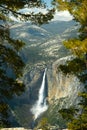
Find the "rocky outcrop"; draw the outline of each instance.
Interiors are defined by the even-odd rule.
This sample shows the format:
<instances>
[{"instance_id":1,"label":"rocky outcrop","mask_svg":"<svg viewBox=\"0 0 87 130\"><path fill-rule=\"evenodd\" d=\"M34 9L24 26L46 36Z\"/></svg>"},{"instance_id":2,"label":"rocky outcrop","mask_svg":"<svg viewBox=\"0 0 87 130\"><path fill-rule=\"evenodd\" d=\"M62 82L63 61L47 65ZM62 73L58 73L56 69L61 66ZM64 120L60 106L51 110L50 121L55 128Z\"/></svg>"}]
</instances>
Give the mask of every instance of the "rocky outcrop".
<instances>
[{"instance_id":1,"label":"rocky outcrop","mask_svg":"<svg viewBox=\"0 0 87 130\"><path fill-rule=\"evenodd\" d=\"M61 33L59 33L59 32L62 26L62 24L57 30L59 31L54 34L60 34L57 36L53 34L55 33L50 34L48 28L46 31L43 26L43 28L38 27L31 25L33 26L31 26L27 24L18 25L20 24L15 25L10 28L11 36L12 37L16 39L17 38L23 40L26 44L22 50L21 49L20 54L22 58L25 62L26 63L26 67L24 68L23 75L22 79L18 79L18 83L22 81L25 85L25 92L20 96L14 96L14 98L10 101L9 105L11 108L17 121L21 127L24 127L31 128L33 117L33 116L30 110L32 106L36 101L38 98L38 93L42 80L43 73L45 68L47 68L47 76L46 80L47 86L46 88L48 88L46 93L48 96L49 105L48 113L50 113L50 109L53 114L54 114L55 118L58 117L55 113L53 107L53 105L57 105L57 109L63 107L63 106L67 107L71 104L74 103L75 99L77 99L78 90L81 89L81 85L78 79L73 75L66 75L66 76L61 72L58 71L57 68L59 64L65 64L67 59L68 60L72 58L67 58L58 59L60 58L70 54L70 52L62 45L62 41L70 37L77 34L75 28L74 29L74 33L71 28L72 24L74 27L74 23L70 22L70 25L69 22L64 30L64 27ZM54 26L50 26L53 31ZM65 33L66 28L70 28ZM49 114L49 117L51 117L51 114ZM52 107L50 107L51 104ZM13 33L16 32L18 33ZM62 101L59 100L61 99Z\"/></svg>"},{"instance_id":2,"label":"rocky outcrop","mask_svg":"<svg viewBox=\"0 0 87 130\"><path fill-rule=\"evenodd\" d=\"M73 58L72 56L66 56L68 57L61 58L55 62L53 63L52 68L53 69L49 69L48 72L48 98L50 103L53 101L51 100L56 100L62 98L68 97L70 100L69 104L71 105L77 103L76 101L78 101L77 96L78 98L78 92L81 91L82 91L83 87L82 87L83 85L75 75L71 74L64 75L62 71L58 70L58 66L62 64L62 65L65 64L67 64L65 63Z\"/></svg>"},{"instance_id":3,"label":"rocky outcrop","mask_svg":"<svg viewBox=\"0 0 87 130\"><path fill-rule=\"evenodd\" d=\"M58 111L63 108L68 108L72 106L76 106L77 108L77 105L80 99L78 96L78 93L82 91L83 91L84 87L82 86L84 86L74 74L68 74L66 75L58 68L60 64L64 65L68 63L66 62L74 58L73 57L73 56L66 56L68 57L64 57L57 60L53 63L52 68L51 66L48 70L47 76L48 82L48 96L49 106L48 110L44 116L48 118L48 122L53 125L57 125L60 128L64 128L66 127L66 123L62 118Z\"/></svg>"},{"instance_id":4,"label":"rocky outcrop","mask_svg":"<svg viewBox=\"0 0 87 130\"><path fill-rule=\"evenodd\" d=\"M34 104L35 104L38 99L38 95L42 80L44 71L45 65L44 63L37 63L39 64L35 64L33 67L29 68L29 66L26 66L24 70L24 73L22 78L17 80L19 82L23 82L25 85L25 90L22 95L21 94L20 96L14 95L14 97L11 101L10 99L9 105L12 110L12 112L13 112L17 122L19 123L19 126L28 128L32 128L33 120L34 116L31 112L31 109Z\"/></svg>"},{"instance_id":5,"label":"rocky outcrop","mask_svg":"<svg viewBox=\"0 0 87 130\"><path fill-rule=\"evenodd\" d=\"M48 97L47 99L49 103L49 107L46 116L53 120L49 123L51 124L51 122L55 121L52 125L55 125L56 120L57 120L57 123L60 119L60 123L62 127L62 120L59 115L58 112L59 109L63 108L67 108L73 105L75 105L79 102L78 93L80 91L82 91L83 87L82 87L83 85L75 75L70 74L64 75L63 72L58 70L58 66L61 64L66 64L66 62L74 58L72 57L74 56L66 56L68 57L64 57L57 60L51 65L48 65L47 70L47 75L46 82L47 86L46 87L48 88L46 93ZM32 106L36 101L38 98L38 93L42 80L43 73L46 66L47 65L43 63L39 64L41 63L37 64L33 68L29 70L28 66L27 65L24 71L24 74L23 79L22 79L26 86L26 90L21 96L17 97L16 97L12 100L15 116L20 125L22 125L22 127L27 127L32 126L33 115L32 114L30 110Z\"/></svg>"}]
</instances>

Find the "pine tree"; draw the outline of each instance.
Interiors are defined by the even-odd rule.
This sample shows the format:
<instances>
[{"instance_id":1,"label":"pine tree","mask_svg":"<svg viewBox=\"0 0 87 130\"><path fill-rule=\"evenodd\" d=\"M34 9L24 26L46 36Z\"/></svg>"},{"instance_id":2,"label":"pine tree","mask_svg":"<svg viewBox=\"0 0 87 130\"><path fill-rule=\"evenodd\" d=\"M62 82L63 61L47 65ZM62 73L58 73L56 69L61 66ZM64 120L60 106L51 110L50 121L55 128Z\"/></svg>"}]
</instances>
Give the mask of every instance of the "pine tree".
<instances>
[{"instance_id":1,"label":"pine tree","mask_svg":"<svg viewBox=\"0 0 87 130\"><path fill-rule=\"evenodd\" d=\"M79 30L80 32L79 38L77 39L69 39L69 40L64 42L64 45L68 48L75 54L78 56L84 57L84 56L87 52L87 13L84 12L87 12L87 1L85 0L69 0L71 1L65 0L66 1L61 0L57 0L58 2L58 9L65 10L69 10L69 12L73 15L74 19L75 20L80 23L81 27Z\"/></svg>"},{"instance_id":2,"label":"pine tree","mask_svg":"<svg viewBox=\"0 0 87 130\"><path fill-rule=\"evenodd\" d=\"M21 9L27 4L28 7L26 8L31 8L36 7L45 8L46 10L46 5L43 1L39 0L26 0L28 1L24 0L0 0L0 19L5 20L11 20L9 16L8 18L9 14L13 15L15 18L22 20L20 21L30 21L35 24L42 25L43 23L47 23L53 18L55 11L54 7L53 9L48 9L46 14L42 13L43 12L34 13L34 11L33 11L30 13L22 13L17 11L20 9Z\"/></svg>"},{"instance_id":3,"label":"pine tree","mask_svg":"<svg viewBox=\"0 0 87 130\"><path fill-rule=\"evenodd\" d=\"M73 114L71 110L72 117L68 122L67 127L68 125L68 129L73 130L86 130L87 128L87 87L86 83L87 79L87 74L85 70L87 69L87 12L87 1L85 0L69 0L71 1L65 0L56 0L58 3L58 9L61 10L68 10L73 16L74 20L75 20L80 23L81 28L80 26L79 32L80 34L78 38L70 39L68 41L64 41L64 45L69 49L71 50L73 54L77 56L79 60L83 61L83 64L82 64L79 62L74 62L75 60L75 58L73 61L69 62L67 66L60 65L60 69L62 69L64 73L68 73L72 72L77 75L80 80L80 81L84 83L84 88L85 88L84 92L80 93L79 95L81 98L81 100L79 104L78 103L79 109L76 113L76 110ZM60 110L61 115L62 113L63 118L69 117L69 113L66 113L69 109L65 110ZM73 65L73 62L75 67L76 66L78 66L78 70L77 68L70 69L71 65ZM84 63L86 67L85 69L84 67ZM84 74L82 74L83 72L84 70ZM64 70L67 69L66 71Z\"/></svg>"}]
</instances>

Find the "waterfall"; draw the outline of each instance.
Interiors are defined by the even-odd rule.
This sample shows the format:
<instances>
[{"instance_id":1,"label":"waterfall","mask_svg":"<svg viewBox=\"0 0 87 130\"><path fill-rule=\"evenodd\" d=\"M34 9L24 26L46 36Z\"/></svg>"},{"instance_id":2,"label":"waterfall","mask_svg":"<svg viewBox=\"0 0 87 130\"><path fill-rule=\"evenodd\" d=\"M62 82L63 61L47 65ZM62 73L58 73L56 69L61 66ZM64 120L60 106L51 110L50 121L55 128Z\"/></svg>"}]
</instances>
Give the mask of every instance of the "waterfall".
<instances>
[{"instance_id":1,"label":"waterfall","mask_svg":"<svg viewBox=\"0 0 87 130\"><path fill-rule=\"evenodd\" d=\"M48 106L46 102L46 98L44 94L45 92L45 80L47 68L46 68L44 72L42 81L41 86L39 92L38 99L31 109L31 111L34 116L34 120L36 120L40 115L42 113L47 110Z\"/></svg>"}]
</instances>

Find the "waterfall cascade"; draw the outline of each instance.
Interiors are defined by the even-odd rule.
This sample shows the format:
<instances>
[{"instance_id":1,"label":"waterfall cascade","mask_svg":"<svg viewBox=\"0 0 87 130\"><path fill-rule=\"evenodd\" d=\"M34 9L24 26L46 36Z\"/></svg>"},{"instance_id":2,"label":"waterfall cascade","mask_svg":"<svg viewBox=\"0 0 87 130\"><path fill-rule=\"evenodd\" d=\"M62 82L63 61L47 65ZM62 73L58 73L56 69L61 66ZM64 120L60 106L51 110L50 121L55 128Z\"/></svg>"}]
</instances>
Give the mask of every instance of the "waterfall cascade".
<instances>
[{"instance_id":1,"label":"waterfall cascade","mask_svg":"<svg viewBox=\"0 0 87 130\"><path fill-rule=\"evenodd\" d=\"M40 115L42 113L48 109L48 106L46 102L46 98L44 92L45 94L45 80L47 68L46 68L44 72L44 73L41 86L39 92L38 99L34 105L33 106L31 110L31 111L34 116L34 120L36 120Z\"/></svg>"}]
</instances>

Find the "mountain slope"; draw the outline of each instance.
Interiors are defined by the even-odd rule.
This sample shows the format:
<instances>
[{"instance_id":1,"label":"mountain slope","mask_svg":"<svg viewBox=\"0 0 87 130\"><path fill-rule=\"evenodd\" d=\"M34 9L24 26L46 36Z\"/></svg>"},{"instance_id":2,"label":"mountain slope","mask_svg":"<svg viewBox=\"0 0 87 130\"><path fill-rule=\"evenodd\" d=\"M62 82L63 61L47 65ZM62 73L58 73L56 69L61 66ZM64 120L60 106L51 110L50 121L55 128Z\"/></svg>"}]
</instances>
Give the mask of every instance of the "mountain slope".
<instances>
[{"instance_id":1,"label":"mountain slope","mask_svg":"<svg viewBox=\"0 0 87 130\"><path fill-rule=\"evenodd\" d=\"M48 67L47 74L47 81L46 81L48 85L48 97L50 102L52 101L50 95L51 95L54 94L53 97L55 100L57 100L59 92L58 91L58 84L59 84L57 75L57 73L55 77L55 74L53 79L53 73L51 73L51 72L55 70L56 72L56 68L54 66L54 70L52 64L56 62L55 61L62 57L64 57L71 54L63 45L62 43L64 40L70 38L72 34L74 38L76 35L77 37L77 29L71 22L68 26L68 23L66 29L64 29L62 33L58 34L51 31L49 30L55 27L47 25L51 28L48 29L48 28L39 27L35 25L31 25L27 23L25 24L19 24L12 26L10 30L11 34L11 37L16 38L23 39L26 43L26 44L20 52L20 54L22 58L26 63L26 65L23 71L23 77L19 80L22 80L24 83L26 87L26 91L20 96L18 97L16 96L10 103L11 108L14 112L14 114L17 120L21 126L27 127L31 126L33 118L33 116L31 112L30 114L30 109L31 107L35 102L38 96L38 91L40 87L42 79L42 75L44 70L44 68ZM62 79L63 76L62 76L58 79L62 81L64 78ZM54 91L58 93L53 93L52 87L54 87ZM54 111L54 109L53 108L48 111L52 110L52 116ZM60 89L62 94L61 95L63 94L62 87ZM55 24L54 26L56 27L58 23L53 23ZM67 93L68 89L67 87L67 89L64 94ZM62 23L61 26L58 28L61 29L62 27ZM57 103L57 108L58 106L58 102L54 102ZM55 118L56 118L55 112L54 114ZM55 94L56 97L56 99L54 97ZM73 78L72 81L73 83Z\"/></svg>"},{"instance_id":2,"label":"mountain slope","mask_svg":"<svg viewBox=\"0 0 87 130\"><path fill-rule=\"evenodd\" d=\"M10 31L11 37L15 38L13 39L18 39L22 40L27 43L29 44L35 42L40 42L42 39L42 41L49 38L51 34L51 33L40 27L35 25L31 25L30 23L19 23L21 24L16 24L12 26L11 25Z\"/></svg>"}]
</instances>

